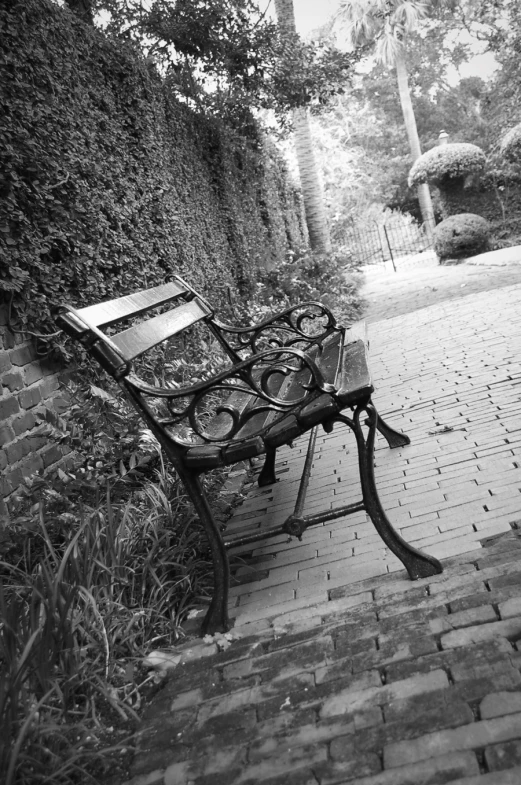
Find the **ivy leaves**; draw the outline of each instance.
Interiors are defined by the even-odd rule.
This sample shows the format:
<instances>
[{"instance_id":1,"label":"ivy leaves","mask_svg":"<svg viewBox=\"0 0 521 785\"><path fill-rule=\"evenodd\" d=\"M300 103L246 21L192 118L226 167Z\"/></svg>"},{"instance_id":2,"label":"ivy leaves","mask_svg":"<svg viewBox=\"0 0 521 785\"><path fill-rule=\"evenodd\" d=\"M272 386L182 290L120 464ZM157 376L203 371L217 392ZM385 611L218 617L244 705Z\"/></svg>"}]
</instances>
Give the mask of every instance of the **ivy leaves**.
<instances>
[{"instance_id":1,"label":"ivy leaves","mask_svg":"<svg viewBox=\"0 0 521 785\"><path fill-rule=\"evenodd\" d=\"M53 307L65 301L83 305L163 282L171 270L181 274L210 295L215 304L226 307L228 289L246 294L251 289L257 264L272 264L285 251L289 239L297 244L302 240L298 206L277 157L253 125L248 136L238 135L221 121L197 115L171 97L171 92L132 44L112 41L47 0L29 0L22 5L10 0L0 6L0 26L3 34L1 60L10 65L0 86L0 140L0 288L11 307L11 326L16 330L50 335L65 357L67 352L54 335Z\"/></svg>"}]
</instances>

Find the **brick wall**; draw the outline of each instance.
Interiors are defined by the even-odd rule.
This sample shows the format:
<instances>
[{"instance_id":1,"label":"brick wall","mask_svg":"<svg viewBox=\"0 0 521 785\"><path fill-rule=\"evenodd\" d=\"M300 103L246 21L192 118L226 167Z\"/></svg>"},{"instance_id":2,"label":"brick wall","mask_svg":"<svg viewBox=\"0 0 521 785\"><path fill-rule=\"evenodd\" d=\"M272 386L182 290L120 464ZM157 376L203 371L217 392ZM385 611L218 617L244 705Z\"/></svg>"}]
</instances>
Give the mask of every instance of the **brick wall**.
<instances>
[{"instance_id":1,"label":"brick wall","mask_svg":"<svg viewBox=\"0 0 521 785\"><path fill-rule=\"evenodd\" d=\"M40 434L36 414L47 406L59 410L67 405L59 393L59 367L44 358L39 358L32 340L27 340L21 335L12 333L7 326L7 308L0 305L0 516L7 514L7 502L24 477L41 470L47 470L61 461L69 448L59 446Z\"/></svg>"}]
</instances>

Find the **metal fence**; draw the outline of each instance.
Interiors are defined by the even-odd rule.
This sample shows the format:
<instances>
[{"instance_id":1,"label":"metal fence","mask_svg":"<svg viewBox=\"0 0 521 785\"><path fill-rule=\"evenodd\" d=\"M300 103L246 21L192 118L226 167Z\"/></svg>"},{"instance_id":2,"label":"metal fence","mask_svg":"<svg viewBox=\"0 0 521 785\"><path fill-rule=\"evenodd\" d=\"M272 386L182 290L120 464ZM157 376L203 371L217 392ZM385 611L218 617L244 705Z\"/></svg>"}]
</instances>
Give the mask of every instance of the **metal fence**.
<instances>
[{"instance_id":1,"label":"metal fence","mask_svg":"<svg viewBox=\"0 0 521 785\"><path fill-rule=\"evenodd\" d=\"M424 230L423 226L413 221L409 222L403 219L401 220L391 220L384 223L373 222L372 224L359 225L353 225L346 233L345 241L356 261L361 265L368 265L382 263L390 260L395 270L397 259L421 252L432 248L432 241Z\"/></svg>"}]
</instances>

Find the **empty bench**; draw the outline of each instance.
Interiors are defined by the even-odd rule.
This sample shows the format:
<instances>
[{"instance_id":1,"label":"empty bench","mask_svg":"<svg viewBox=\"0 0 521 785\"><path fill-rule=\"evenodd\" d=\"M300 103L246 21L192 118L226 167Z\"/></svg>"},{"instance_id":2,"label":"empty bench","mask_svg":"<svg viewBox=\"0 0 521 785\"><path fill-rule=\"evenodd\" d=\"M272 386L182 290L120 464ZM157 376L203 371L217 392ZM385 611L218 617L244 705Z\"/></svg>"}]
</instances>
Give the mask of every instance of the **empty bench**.
<instances>
[{"instance_id":1,"label":"empty bench","mask_svg":"<svg viewBox=\"0 0 521 785\"><path fill-rule=\"evenodd\" d=\"M228 630L230 626L227 609L230 573L227 549L285 532L300 538L308 527L365 509L386 546L401 560L412 580L442 572L440 562L407 544L392 527L378 497L373 467L376 430L380 431L391 448L409 444L409 438L393 429L379 417L370 397L373 391L365 338L355 330L339 326L330 310L318 301L296 305L260 323L246 327L233 326L218 320L211 305L178 276L170 282L117 299L79 309L66 305L61 308L57 323L70 337L80 342L90 354L119 384L160 443L184 485L207 534L214 565L214 593L202 627L202 634ZM223 538L208 501L200 476L206 472L262 455L265 459L258 481L261 487L275 482L276 448L289 444L307 431L312 435L294 513L283 524L240 538ZM357 446L362 499L332 510L305 516L305 489L311 466L316 429L320 426L329 433L337 422L346 425L354 434ZM182 353L183 341L190 340L189 330L197 325L207 331L210 339L218 343L227 359L226 368L208 378L190 383L151 383L142 372L148 357L161 360L161 352ZM165 377L172 362L165 362Z\"/></svg>"}]
</instances>

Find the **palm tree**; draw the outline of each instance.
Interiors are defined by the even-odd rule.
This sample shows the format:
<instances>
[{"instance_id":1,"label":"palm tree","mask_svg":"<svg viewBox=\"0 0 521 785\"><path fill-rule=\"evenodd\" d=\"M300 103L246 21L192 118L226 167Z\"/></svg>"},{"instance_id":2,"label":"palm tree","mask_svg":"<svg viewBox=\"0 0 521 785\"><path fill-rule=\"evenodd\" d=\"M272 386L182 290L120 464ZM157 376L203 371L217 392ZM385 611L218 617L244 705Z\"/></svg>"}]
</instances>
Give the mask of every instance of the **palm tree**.
<instances>
[{"instance_id":1,"label":"palm tree","mask_svg":"<svg viewBox=\"0 0 521 785\"><path fill-rule=\"evenodd\" d=\"M320 253L325 253L331 250L331 244L322 191L315 159L307 109L303 108L294 109L292 114L294 137L306 219L311 248ZM283 32L289 34L289 39L296 34L293 0L275 0L275 5L278 23Z\"/></svg>"},{"instance_id":2,"label":"palm tree","mask_svg":"<svg viewBox=\"0 0 521 785\"><path fill-rule=\"evenodd\" d=\"M421 155L421 150L409 87L406 60L406 40L409 33L415 30L419 23L428 15L429 3L416 0L340 0L340 5L333 18L333 27L344 33L349 44L354 47L373 42L376 42L376 55L379 61L385 65L396 69L397 80L401 106L413 162ZM422 184L417 189L422 217L426 230L430 235L435 224L430 192L427 184Z\"/></svg>"}]
</instances>

